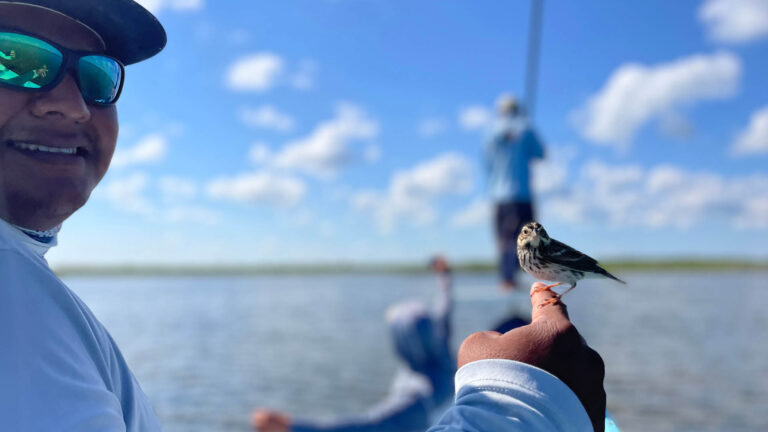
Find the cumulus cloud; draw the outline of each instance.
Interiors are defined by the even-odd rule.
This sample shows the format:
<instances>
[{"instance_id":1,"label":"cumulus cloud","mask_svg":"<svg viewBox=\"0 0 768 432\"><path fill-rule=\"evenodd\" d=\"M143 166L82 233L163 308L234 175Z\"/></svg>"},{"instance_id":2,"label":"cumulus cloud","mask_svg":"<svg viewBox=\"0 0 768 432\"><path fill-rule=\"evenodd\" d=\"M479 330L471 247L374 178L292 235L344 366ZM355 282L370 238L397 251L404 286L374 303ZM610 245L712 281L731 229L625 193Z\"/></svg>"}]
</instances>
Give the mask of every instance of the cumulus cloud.
<instances>
[{"instance_id":1,"label":"cumulus cloud","mask_svg":"<svg viewBox=\"0 0 768 432\"><path fill-rule=\"evenodd\" d=\"M744 156L758 154L768 154L768 105L752 114L748 126L742 131L731 145L732 154L736 156Z\"/></svg>"},{"instance_id":2,"label":"cumulus cloud","mask_svg":"<svg viewBox=\"0 0 768 432\"><path fill-rule=\"evenodd\" d=\"M121 168L132 165L149 164L160 162L164 159L167 153L168 145L166 137L161 134L152 134L144 137L134 146L125 150L117 149L113 157L111 164L112 168Z\"/></svg>"},{"instance_id":3,"label":"cumulus cloud","mask_svg":"<svg viewBox=\"0 0 768 432\"><path fill-rule=\"evenodd\" d=\"M142 216L155 221L170 223L189 222L201 224L215 224L221 219L217 211L195 205L179 204L192 199L197 196L197 186L193 181L179 177L165 176L155 179L143 172L136 172L109 182L99 189L97 193L111 203L114 208L121 211ZM160 192L164 202L154 202L149 198L156 190Z\"/></svg>"},{"instance_id":4,"label":"cumulus cloud","mask_svg":"<svg viewBox=\"0 0 768 432\"><path fill-rule=\"evenodd\" d=\"M206 208L195 206L173 206L164 210L161 217L167 222L171 223L186 222L191 222L199 224L214 225L221 221L220 215L215 211Z\"/></svg>"},{"instance_id":5,"label":"cumulus cloud","mask_svg":"<svg viewBox=\"0 0 768 432\"><path fill-rule=\"evenodd\" d=\"M613 165L598 161L593 161L584 165L570 193L556 196L545 201L545 213L561 220L579 223L611 224L618 226L634 226L687 228L702 223L719 223L728 226L757 228L766 226L765 219L758 219L764 210L763 204L768 198L768 176L761 174L728 178L714 172L695 172L671 165L661 165L646 169L636 165Z\"/></svg>"},{"instance_id":6,"label":"cumulus cloud","mask_svg":"<svg viewBox=\"0 0 768 432\"><path fill-rule=\"evenodd\" d=\"M270 89L275 86L284 70L284 62L282 58L274 53L263 52L246 56L238 60L230 66L227 76L227 83L230 88L234 90L263 92Z\"/></svg>"},{"instance_id":7,"label":"cumulus cloud","mask_svg":"<svg viewBox=\"0 0 768 432\"><path fill-rule=\"evenodd\" d=\"M158 187L163 197L167 201L173 201L190 200L196 197L198 193L198 185L193 181L186 178L171 176L164 176L158 179Z\"/></svg>"},{"instance_id":8,"label":"cumulus cloud","mask_svg":"<svg viewBox=\"0 0 768 432\"><path fill-rule=\"evenodd\" d=\"M429 118L423 120L418 126L418 131L419 135L423 136L428 138L436 136L444 132L447 128L446 122L444 120L437 118Z\"/></svg>"},{"instance_id":9,"label":"cumulus cloud","mask_svg":"<svg viewBox=\"0 0 768 432\"><path fill-rule=\"evenodd\" d=\"M100 193L115 207L126 212L139 214L149 216L155 213L156 209L145 196L147 188L149 184L149 176L144 173L134 173L128 176L113 180L107 184L102 188Z\"/></svg>"},{"instance_id":10,"label":"cumulus cloud","mask_svg":"<svg viewBox=\"0 0 768 432\"><path fill-rule=\"evenodd\" d=\"M204 0L135 0L145 8L153 13L157 13L164 9L180 11L198 10L204 8Z\"/></svg>"},{"instance_id":11,"label":"cumulus cloud","mask_svg":"<svg viewBox=\"0 0 768 432\"><path fill-rule=\"evenodd\" d=\"M453 227L460 228L464 228L491 224L492 206L490 202L484 199L475 199L462 209L453 215L450 222Z\"/></svg>"},{"instance_id":12,"label":"cumulus cloud","mask_svg":"<svg viewBox=\"0 0 768 432\"><path fill-rule=\"evenodd\" d=\"M463 155L456 153L445 153L432 159L419 164L407 170L399 171L394 174L386 191L360 191L353 193L350 199L353 208L370 214L383 231L391 231L401 220L419 225L433 222L436 218L435 201L443 197L453 195L458 196L465 195L471 191L474 185L472 163Z\"/></svg>"},{"instance_id":13,"label":"cumulus cloud","mask_svg":"<svg viewBox=\"0 0 768 432\"><path fill-rule=\"evenodd\" d=\"M257 204L273 205L283 207L295 206L302 201L306 193L306 186L300 179L290 176L267 172L259 172L244 174L234 177L213 179L207 186L207 192L212 198Z\"/></svg>"},{"instance_id":14,"label":"cumulus cloud","mask_svg":"<svg viewBox=\"0 0 768 432\"><path fill-rule=\"evenodd\" d=\"M364 160L369 163L374 163L379 161L381 157L382 153L381 147L375 144L369 144L365 149L363 155Z\"/></svg>"},{"instance_id":15,"label":"cumulus cloud","mask_svg":"<svg viewBox=\"0 0 768 432\"><path fill-rule=\"evenodd\" d=\"M268 162L272 156L272 152L267 144L263 142L257 142L251 145L249 152L249 159L255 164L262 164Z\"/></svg>"},{"instance_id":16,"label":"cumulus cloud","mask_svg":"<svg viewBox=\"0 0 768 432\"><path fill-rule=\"evenodd\" d=\"M305 90L310 89L314 86L315 78L317 71L317 65L314 61L308 60L303 60L299 65L296 72L290 77L290 85L297 90Z\"/></svg>"},{"instance_id":17,"label":"cumulus cloud","mask_svg":"<svg viewBox=\"0 0 768 432\"><path fill-rule=\"evenodd\" d=\"M653 66L632 63L623 65L613 72L602 89L594 95L575 113L574 118L583 136L599 144L624 146L630 143L639 129L650 121L657 120L686 106L703 100L724 99L733 95L737 90L742 68L740 59L732 54L723 52L710 55L694 55L671 62Z\"/></svg>"},{"instance_id":18,"label":"cumulus cloud","mask_svg":"<svg viewBox=\"0 0 768 432\"><path fill-rule=\"evenodd\" d=\"M294 127L294 119L289 115L280 111L272 105L264 105L254 108L241 108L239 112L239 117L243 123L251 127L269 129L284 132L291 131Z\"/></svg>"},{"instance_id":19,"label":"cumulus cloud","mask_svg":"<svg viewBox=\"0 0 768 432\"><path fill-rule=\"evenodd\" d=\"M317 69L316 63L311 60L304 60L300 62L289 64L279 55L269 52L261 52L245 56L237 60L229 67L226 77L227 86L231 89L237 91L265 92L277 86L287 86L297 90L308 90L314 86Z\"/></svg>"},{"instance_id":20,"label":"cumulus cloud","mask_svg":"<svg viewBox=\"0 0 768 432\"><path fill-rule=\"evenodd\" d=\"M698 12L699 18L705 25L710 38L718 42L733 43L745 43L768 36L768 0L708 0L701 5Z\"/></svg>"},{"instance_id":21,"label":"cumulus cloud","mask_svg":"<svg viewBox=\"0 0 768 432\"><path fill-rule=\"evenodd\" d=\"M532 164L532 190L536 196L545 196L551 194L560 193L567 189L567 180L570 162L576 156L576 149L573 147L558 147L550 146L547 150L545 159L535 160Z\"/></svg>"},{"instance_id":22,"label":"cumulus cloud","mask_svg":"<svg viewBox=\"0 0 768 432\"><path fill-rule=\"evenodd\" d=\"M377 122L369 117L361 108L352 104L345 103L338 106L335 117L316 126L312 132L307 136L288 143L278 152L272 156L271 162L276 168L297 170L317 177L326 179L331 178L338 174L340 170L355 160L355 153L351 147L352 143L359 141L366 141L376 137L379 132L379 127Z\"/></svg>"},{"instance_id":23,"label":"cumulus cloud","mask_svg":"<svg viewBox=\"0 0 768 432\"><path fill-rule=\"evenodd\" d=\"M493 120L493 115L490 109L481 105L471 105L462 108L459 113L458 118L459 125L465 130L471 131L486 130L491 124Z\"/></svg>"}]
</instances>

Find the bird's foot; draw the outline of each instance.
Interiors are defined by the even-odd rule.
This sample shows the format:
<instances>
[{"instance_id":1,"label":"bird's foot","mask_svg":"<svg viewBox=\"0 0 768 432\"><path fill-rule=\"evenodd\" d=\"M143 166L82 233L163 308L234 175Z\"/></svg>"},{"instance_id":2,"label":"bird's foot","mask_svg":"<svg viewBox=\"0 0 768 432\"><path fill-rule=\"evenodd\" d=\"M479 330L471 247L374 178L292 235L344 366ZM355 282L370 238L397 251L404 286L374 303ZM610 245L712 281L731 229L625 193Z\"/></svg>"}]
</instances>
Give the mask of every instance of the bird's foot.
<instances>
[{"instance_id":1,"label":"bird's foot","mask_svg":"<svg viewBox=\"0 0 768 432\"><path fill-rule=\"evenodd\" d=\"M538 305L538 309L550 304L556 304L560 302L560 297L562 296L558 294L554 297L547 300Z\"/></svg>"},{"instance_id":2,"label":"bird's foot","mask_svg":"<svg viewBox=\"0 0 768 432\"><path fill-rule=\"evenodd\" d=\"M554 283L556 284L552 284L537 288L531 292L531 298L534 295L544 291L550 290L555 287L559 286L563 283Z\"/></svg>"}]
</instances>

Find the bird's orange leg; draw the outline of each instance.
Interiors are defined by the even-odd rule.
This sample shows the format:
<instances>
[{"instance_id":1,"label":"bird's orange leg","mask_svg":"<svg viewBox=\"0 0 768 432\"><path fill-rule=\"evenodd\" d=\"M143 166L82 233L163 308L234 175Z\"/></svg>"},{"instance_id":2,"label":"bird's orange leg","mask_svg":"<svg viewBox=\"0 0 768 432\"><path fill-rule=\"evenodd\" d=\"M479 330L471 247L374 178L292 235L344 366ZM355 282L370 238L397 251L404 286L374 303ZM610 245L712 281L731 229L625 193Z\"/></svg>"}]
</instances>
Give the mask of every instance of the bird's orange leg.
<instances>
[{"instance_id":1,"label":"bird's orange leg","mask_svg":"<svg viewBox=\"0 0 768 432\"><path fill-rule=\"evenodd\" d=\"M556 284L552 284L537 288L531 293L531 297L536 294L543 291L550 290L555 287L559 286L563 283L554 283Z\"/></svg>"},{"instance_id":2,"label":"bird's orange leg","mask_svg":"<svg viewBox=\"0 0 768 432\"><path fill-rule=\"evenodd\" d=\"M559 298L563 296L568 292L575 288L576 284L574 283L566 290L558 295L558 299Z\"/></svg>"},{"instance_id":3,"label":"bird's orange leg","mask_svg":"<svg viewBox=\"0 0 768 432\"><path fill-rule=\"evenodd\" d=\"M577 285L574 282L568 289L552 298L549 299L541 303L538 307L539 308L543 307L549 304L554 304L558 303L563 295L564 295L571 290Z\"/></svg>"}]
</instances>

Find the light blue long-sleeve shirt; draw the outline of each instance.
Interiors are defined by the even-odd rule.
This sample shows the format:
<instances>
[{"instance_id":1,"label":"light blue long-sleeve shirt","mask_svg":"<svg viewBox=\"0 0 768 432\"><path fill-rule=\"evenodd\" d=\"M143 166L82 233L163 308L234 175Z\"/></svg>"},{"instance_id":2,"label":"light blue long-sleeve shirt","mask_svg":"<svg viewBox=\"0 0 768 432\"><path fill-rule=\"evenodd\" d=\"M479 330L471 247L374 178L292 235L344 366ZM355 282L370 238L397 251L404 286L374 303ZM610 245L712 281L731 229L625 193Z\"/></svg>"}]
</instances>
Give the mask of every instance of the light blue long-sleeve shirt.
<instances>
[{"instance_id":1,"label":"light blue long-sleeve shirt","mask_svg":"<svg viewBox=\"0 0 768 432\"><path fill-rule=\"evenodd\" d=\"M567 385L554 376L543 370L527 364L509 360L481 360L464 365L456 374L456 396L455 405L427 432L488 432L492 431L519 432L593 432L591 421L578 398Z\"/></svg>"},{"instance_id":2,"label":"light blue long-sleeve shirt","mask_svg":"<svg viewBox=\"0 0 768 432\"><path fill-rule=\"evenodd\" d=\"M506 116L499 119L495 125L486 145L485 156L485 165L488 176L488 188L491 199L496 203L515 202L531 202L531 175L530 164L532 160L545 157L543 147L537 135L522 118Z\"/></svg>"},{"instance_id":3,"label":"light blue long-sleeve shirt","mask_svg":"<svg viewBox=\"0 0 768 432\"><path fill-rule=\"evenodd\" d=\"M153 410L110 335L82 301L59 280L48 267L43 255L50 245L36 241L0 219L0 431L46 432L52 431L105 432L153 432L161 429Z\"/></svg>"}]
</instances>

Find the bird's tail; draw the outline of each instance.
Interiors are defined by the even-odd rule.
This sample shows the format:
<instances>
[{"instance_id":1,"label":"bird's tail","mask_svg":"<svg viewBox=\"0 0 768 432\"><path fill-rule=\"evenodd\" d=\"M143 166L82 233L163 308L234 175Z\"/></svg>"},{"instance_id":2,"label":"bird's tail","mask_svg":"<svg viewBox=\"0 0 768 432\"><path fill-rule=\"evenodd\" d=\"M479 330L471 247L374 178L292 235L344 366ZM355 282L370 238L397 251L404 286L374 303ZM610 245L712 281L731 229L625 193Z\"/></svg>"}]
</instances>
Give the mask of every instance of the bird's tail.
<instances>
[{"instance_id":1,"label":"bird's tail","mask_svg":"<svg viewBox=\"0 0 768 432\"><path fill-rule=\"evenodd\" d=\"M623 284L626 284L626 282L616 277L604 269L600 267L600 271L598 273L606 277L617 281Z\"/></svg>"}]
</instances>

